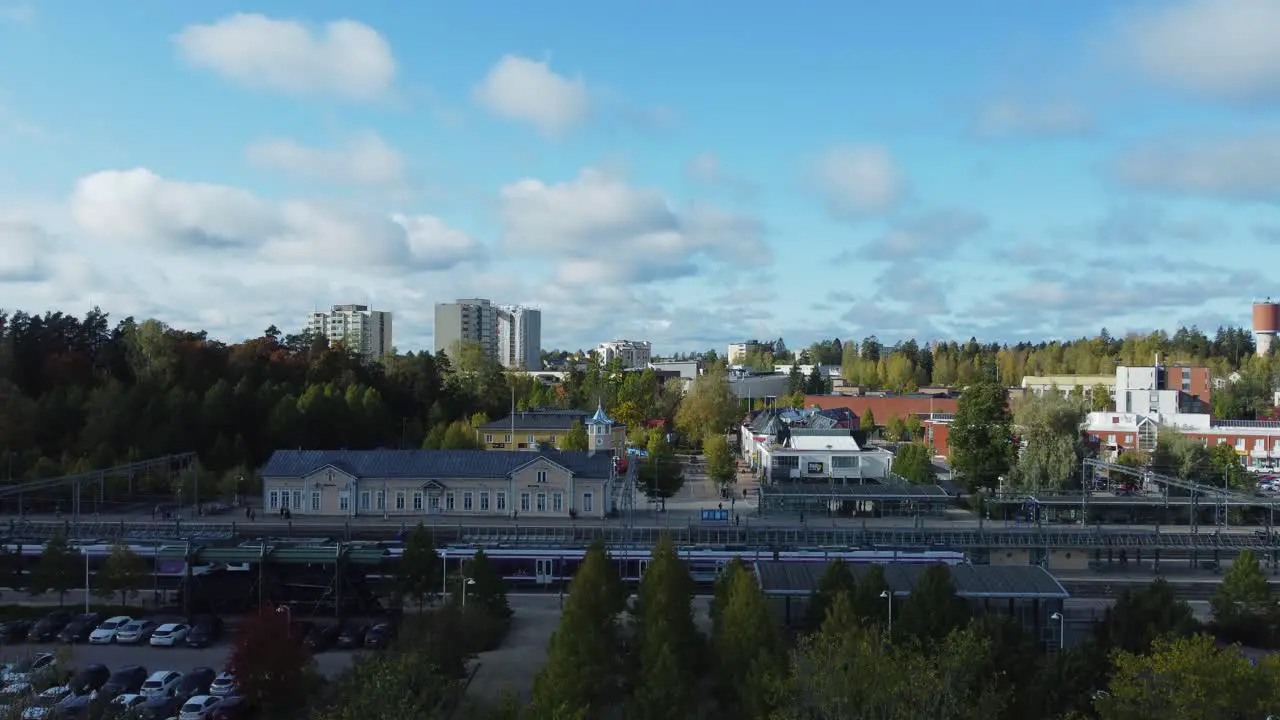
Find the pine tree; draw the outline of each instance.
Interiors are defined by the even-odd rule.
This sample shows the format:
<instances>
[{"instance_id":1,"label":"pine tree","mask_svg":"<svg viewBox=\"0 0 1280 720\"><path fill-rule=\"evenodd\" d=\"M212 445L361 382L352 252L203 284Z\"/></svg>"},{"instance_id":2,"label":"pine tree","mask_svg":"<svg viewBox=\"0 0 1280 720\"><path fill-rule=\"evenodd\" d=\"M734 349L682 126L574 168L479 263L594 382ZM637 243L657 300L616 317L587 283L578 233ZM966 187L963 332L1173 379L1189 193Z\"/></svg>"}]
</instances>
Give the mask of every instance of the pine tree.
<instances>
[{"instance_id":1,"label":"pine tree","mask_svg":"<svg viewBox=\"0 0 1280 720\"><path fill-rule=\"evenodd\" d=\"M46 544L29 579L27 591L32 595L54 592L58 594L60 605L64 603L66 594L85 579L79 555L71 550L65 536L61 534L55 534Z\"/></svg>"},{"instance_id":2,"label":"pine tree","mask_svg":"<svg viewBox=\"0 0 1280 720\"><path fill-rule=\"evenodd\" d=\"M442 585L442 561L435 548L431 531L420 522L408 535L404 542L402 554L396 575L398 588L402 595L412 598L417 605L420 613L428 600L432 598Z\"/></svg>"},{"instance_id":3,"label":"pine tree","mask_svg":"<svg viewBox=\"0 0 1280 720\"><path fill-rule=\"evenodd\" d=\"M656 544L640 585L638 611L640 622L639 645L639 667L632 707L635 717L650 719L690 716L696 700L699 636L693 619L692 604L694 584L686 564L678 557L676 548L670 536L664 533Z\"/></svg>"},{"instance_id":4,"label":"pine tree","mask_svg":"<svg viewBox=\"0 0 1280 720\"><path fill-rule=\"evenodd\" d=\"M836 597L842 594L847 595L851 603L856 586L853 576L847 564L842 559L838 558L829 564L819 580L817 590L810 596L805 625L810 632L818 630L823 624Z\"/></svg>"},{"instance_id":5,"label":"pine tree","mask_svg":"<svg viewBox=\"0 0 1280 720\"><path fill-rule=\"evenodd\" d=\"M857 586L852 598L854 614L863 626L882 625L887 621L889 600L880 596L885 592L890 590L885 574L884 565L873 564L868 569Z\"/></svg>"},{"instance_id":6,"label":"pine tree","mask_svg":"<svg viewBox=\"0 0 1280 720\"><path fill-rule=\"evenodd\" d=\"M718 682L724 702L748 718L761 718L769 716L772 696L771 689L785 674L786 657L777 621L752 573L739 563L730 565L726 572L722 607L715 615L712 643Z\"/></svg>"},{"instance_id":7,"label":"pine tree","mask_svg":"<svg viewBox=\"0 0 1280 720\"><path fill-rule=\"evenodd\" d=\"M908 598L903 602L900 611L901 622L895 621L895 635L900 629L903 635L912 636L924 643L941 642L951 632L962 627L969 619L970 612L964 600L958 597L948 566L938 563L925 567Z\"/></svg>"}]
</instances>

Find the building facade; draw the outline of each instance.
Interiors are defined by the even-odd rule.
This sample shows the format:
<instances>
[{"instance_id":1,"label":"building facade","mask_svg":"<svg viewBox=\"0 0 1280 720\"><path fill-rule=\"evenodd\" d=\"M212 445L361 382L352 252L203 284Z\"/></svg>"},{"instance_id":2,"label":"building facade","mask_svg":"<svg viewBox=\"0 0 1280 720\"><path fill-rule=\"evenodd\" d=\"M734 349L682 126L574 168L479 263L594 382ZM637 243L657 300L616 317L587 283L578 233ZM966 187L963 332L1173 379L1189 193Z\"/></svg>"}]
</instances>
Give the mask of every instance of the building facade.
<instances>
[{"instance_id":1,"label":"building facade","mask_svg":"<svg viewBox=\"0 0 1280 720\"><path fill-rule=\"evenodd\" d=\"M532 450L555 448L572 429L575 423L581 423L586 431L590 450L611 453L614 449L626 447L626 426L610 420L600 407L594 415L585 411L554 408L520 411L505 418L480 425L477 429L478 440L485 450Z\"/></svg>"},{"instance_id":2,"label":"building facade","mask_svg":"<svg viewBox=\"0 0 1280 720\"><path fill-rule=\"evenodd\" d=\"M1115 392L1115 412L1160 416L1208 413L1211 406L1212 381L1209 369L1205 367L1173 366L1162 366L1158 359L1154 366L1120 366L1116 367Z\"/></svg>"},{"instance_id":3,"label":"building facade","mask_svg":"<svg viewBox=\"0 0 1280 720\"><path fill-rule=\"evenodd\" d=\"M582 452L490 452L474 450L383 450L361 451L277 450L260 471L263 485L263 506L267 512L289 511L300 516L355 517L359 516L404 517L435 515L469 517L604 518L611 505L612 458L607 455Z\"/></svg>"},{"instance_id":4,"label":"building facade","mask_svg":"<svg viewBox=\"0 0 1280 720\"><path fill-rule=\"evenodd\" d=\"M358 353L368 361L376 360L393 351L392 336L392 312L372 310L368 305L342 304L332 306L331 310L311 312L308 321L308 331L314 335L324 337L331 343L338 343Z\"/></svg>"},{"instance_id":5,"label":"building facade","mask_svg":"<svg viewBox=\"0 0 1280 720\"><path fill-rule=\"evenodd\" d=\"M434 320L434 352L454 353L460 343L477 343L489 357L497 358L497 308L487 299L459 299L452 303L439 303L435 305Z\"/></svg>"},{"instance_id":6,"label":"building facade","mask_svg":"<svg viewBox=\"0 0 1280 720\"><path fill-rule=\"evenodd\" d=\"M497 307L496 316L498 361L506 368L512 370L541 370L541 310L515 305L506 305Z\"/></svg>"},{"instance_id":7,"label":"building facade","mask_svg":"<svg viewBox=\"0 0 1280 720\"><path fill-rule=\"evenodd\" d=\"M816 395L805 395L805 408L816 407L823 409L847 408L860 418L869 412L878 425L883 425L889 417L897 416L904 419L911 415L932 415L938 413L954 413L957 408L958 398L929 395L882 395L878 396Z\"/></svg>"},{"instance_id":8,"label":"building facade","mask_svg":"<svg viewBox=\"0 0 1280 720\"><path fill-rule=\"evenodd\" d=\"M1117 377L1113 375L1056 375L1052 376L1026 376L1022 379L1021 387L1024 392L1039 396L1054 389L1064 396L1071 395L1078 387L1086 399L1092 399L1095 388L1100 387L1105 388L1114 402Z\"/></svg>"},{"instance_id":9,"label":"building facade","mask_svg":"<svg viewBox=\"0 0 1280 720\"><path fill-rule=\"evenodd\" d=\"M607 365L615 360L619 360L625 369L644 368L649 365L652 355L652 347L650 342L619 339L599 344L596 349L597 358L602 365Z\"/></svg>"},{"instance_id":10,"label":"building facade","mask_svg":"<svg viewBox=\"0 0 1280 720\"><path fill-rule=\"evenodd\" d=\"M1088 414L1085 424L1085 432L1095 443L1102 458L1113 460L1126 451L1149 453L1155 450L1160 428L1167 427L1209 445L1227 444L1234 449L1242 466L1254 472L1274 472L1280 469L1280 421L1213 420L1209 414L1201 413L1154 416L1135 413L1097 412Z\"/></svg>"}]
</instances>

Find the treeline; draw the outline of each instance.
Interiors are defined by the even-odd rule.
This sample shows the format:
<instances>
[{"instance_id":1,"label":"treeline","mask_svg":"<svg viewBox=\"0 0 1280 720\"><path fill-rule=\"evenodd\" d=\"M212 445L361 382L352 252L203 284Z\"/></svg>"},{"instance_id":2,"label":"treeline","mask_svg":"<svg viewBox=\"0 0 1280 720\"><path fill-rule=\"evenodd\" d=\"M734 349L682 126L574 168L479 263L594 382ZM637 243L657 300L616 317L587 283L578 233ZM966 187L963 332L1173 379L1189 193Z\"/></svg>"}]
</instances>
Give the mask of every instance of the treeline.
<instances>
[{"instance_id":1,"label":"treeline","mask_svg":"<svg viewBox=\"0 0 1280 720\"><path fill-rule=\"evenodd\" d=\"M226 475L247 474L278 448L410 448L449 445L443 438L451 424L507 415L514 399L521 408L552 406L594 409L599 400L628 423L674 416L678 393L662 392L653 373L612 373L606 367L574 372L563 385L552 387L504 372L500 365L472 348L463 348L454 362L443 354L406 353L368 363L339 345L308 334L285 334L272 325L261 336L230 345L210 338L205 332L174 329L156 320L112 322L97 308L80 318L60 313L0 312L0 478L47 478L164 455L196 451L205 470Z\"/></svg>"}]
</instances>

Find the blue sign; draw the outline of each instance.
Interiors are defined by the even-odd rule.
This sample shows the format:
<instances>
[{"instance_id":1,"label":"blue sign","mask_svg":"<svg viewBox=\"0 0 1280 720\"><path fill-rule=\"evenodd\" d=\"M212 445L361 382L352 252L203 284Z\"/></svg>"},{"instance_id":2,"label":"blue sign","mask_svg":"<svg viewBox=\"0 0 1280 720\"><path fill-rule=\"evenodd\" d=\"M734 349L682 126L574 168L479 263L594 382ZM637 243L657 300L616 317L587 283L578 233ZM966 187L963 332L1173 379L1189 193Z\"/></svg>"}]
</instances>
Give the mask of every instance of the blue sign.
<instances>
[{"instance_id":1,"label":"blue sign","mask_svg":"<svg viewBox=\"0 0 1280 720\"><path fill-rule=\"evenodd\" d=\"M729 511L721 509L705 509L701 511L701 518L703 522L728 522L729 518Z\"/></svg>"}]
</instances>

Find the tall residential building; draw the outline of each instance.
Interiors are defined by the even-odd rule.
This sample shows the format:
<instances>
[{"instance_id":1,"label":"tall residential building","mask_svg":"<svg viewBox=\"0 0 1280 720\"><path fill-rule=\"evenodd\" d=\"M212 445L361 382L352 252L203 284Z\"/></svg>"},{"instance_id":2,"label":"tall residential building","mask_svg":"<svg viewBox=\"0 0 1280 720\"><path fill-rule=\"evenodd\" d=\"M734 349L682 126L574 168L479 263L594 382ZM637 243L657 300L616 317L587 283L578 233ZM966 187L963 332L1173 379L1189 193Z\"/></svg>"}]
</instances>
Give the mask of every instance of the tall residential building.
<instances>
[{"instance_id":1,"label":"tall residential building","mask_svg":"<svg viewBox=\"0 0 1280 720\"><path fill-rule=\"evenodd\" d=\"M744 362L749 354L761 352L766 349L766 346L758 341L754 340L746 342L734 343L728 345L726 355L728 364L740 364Z\"/></svg>"},{"instance_id":2,"label":"tall residential building","mask_svg":"<svg viewBox=\"0 0 1280 720\"><path fill-rule=\"evenodd\" d=\"M636 341L620 339L599 344L596 350L598 361L605 366L616 359L620 360L624 369L645 368L651 360L651 343L647 341Z\"/></svg>"},{"instance_id":3,"label":"tall residential building","mask_svg":"<svg viewBox=\"0 0 1280 720\"><path fill-rule=\"evenodd\" d=\"M471 342L478 343L489 357L497 357L497 308L488 299L459 299L452 303L439 303L435 305L434 338L434 347L436 352L452 353L460 342Z\"/></svg>"},{"instance_id":4,"label":"tall residential building","mask_svg":"<svg viewBox=\"0 0 1280 720\"><path fill-rule=\"evenodd\" d=\"M375 360L393 351L392 336L392 312L372 310L366 305L344 304L332 306L330 311L317 311L310 314L307 328L312 334L326 337L330 342L339 343L357 352L367 360Z\"/></svg>"},{"instance_id":5,"label":"tall residential building","mask_svg":"<svg viewBox=\"0 0 1280 720\"><path fill-rule=\"evenodd\" d=\"M499 306L496 313L497 321L497 358L502 365L508 369L541 370L541 310L519 306Z\"/></svg>"}]
</instances>

